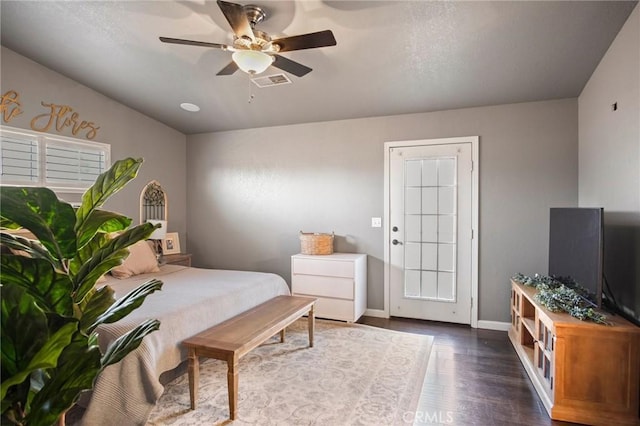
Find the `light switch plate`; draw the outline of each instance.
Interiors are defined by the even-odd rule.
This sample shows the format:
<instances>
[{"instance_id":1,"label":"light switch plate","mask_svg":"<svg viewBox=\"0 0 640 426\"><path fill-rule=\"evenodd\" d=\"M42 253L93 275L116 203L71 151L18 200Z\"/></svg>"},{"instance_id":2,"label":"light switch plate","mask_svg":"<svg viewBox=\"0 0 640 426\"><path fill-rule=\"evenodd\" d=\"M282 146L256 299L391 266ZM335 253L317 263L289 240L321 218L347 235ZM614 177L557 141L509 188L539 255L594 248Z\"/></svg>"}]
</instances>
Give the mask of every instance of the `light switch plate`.
<instances>
[{"instance_id":1,"label":"light switch plate","mask_svg":"<svg viewBox=\"0 0 640 426\"><path fill-rule=\"evenodd\" d=\"M382 225L382 221L380 217L372 217L371 220L371 227L378 228L380 228Z\"/></svg>"}]
</instances>

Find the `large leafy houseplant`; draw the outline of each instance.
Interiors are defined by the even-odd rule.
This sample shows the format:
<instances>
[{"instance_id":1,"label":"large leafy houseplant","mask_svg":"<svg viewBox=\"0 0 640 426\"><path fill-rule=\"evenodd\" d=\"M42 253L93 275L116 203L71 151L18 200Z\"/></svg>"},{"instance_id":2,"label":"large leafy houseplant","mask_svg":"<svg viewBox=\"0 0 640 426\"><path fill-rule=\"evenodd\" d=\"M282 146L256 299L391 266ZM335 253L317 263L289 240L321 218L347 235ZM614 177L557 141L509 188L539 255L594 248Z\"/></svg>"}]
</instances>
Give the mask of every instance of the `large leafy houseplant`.
<instances>
[{"instance_id":1,"label":"large leafy houseplant","mask_svg":"<svg viewBox=\"0 0 640 426\"><path fill-rule=\"evenodd\" d=\"M147 295L161 288L163 282L152 279L116 301L113 290L107 286L95 285L99 278L123 261L129 254L127 247L148 237L155 228L149 223L129 228L131 219L116 213L100 209L104 202L137 175L143 160L128 158L117 162L97 179L93 186L84 193L81 205L75 209L46 188L0 187L0 225L3 230L24 228L33 234L36 240L5 232L0 233L2 249L0 269L1 299L1 396L2 424L37 425L53 425L75 402L82 391L92 388L94 379L106 366L116 363L137 347L145 336L159 328L159 320L147 320L116 340L102 353L98 346L96 328L102 324L112 323L127 315L142 304Z\"/></svg>"}]
</instances>

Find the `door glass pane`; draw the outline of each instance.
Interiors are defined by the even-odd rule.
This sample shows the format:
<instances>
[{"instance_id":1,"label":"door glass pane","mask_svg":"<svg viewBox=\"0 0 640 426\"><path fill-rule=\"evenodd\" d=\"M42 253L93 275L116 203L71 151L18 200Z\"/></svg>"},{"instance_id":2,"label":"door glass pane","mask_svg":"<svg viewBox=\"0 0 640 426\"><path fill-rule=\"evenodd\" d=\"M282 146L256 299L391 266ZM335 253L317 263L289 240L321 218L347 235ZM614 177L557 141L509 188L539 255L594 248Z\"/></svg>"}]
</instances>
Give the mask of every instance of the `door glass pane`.
<instances>
[{"instance_id":1,"label":"door glass pane","mask_svg":"<svg viewBox=\"0 0 640 426\"><path fill-rule=\"evenodd\" d=\"M405 225L404 246L405 274L405 297L420 298L448 302L455 301L456 257L457 248L456 244L457 212L456 185L457 157L440 157L405 161Z\"/></svg>"},{"instance_id":2,"label":"door glass pane","mask_svg":"<svg viewBox=\"0 0 640 426\"><path fill-rule=\"evenodd\" d=\"M421 214L421 188L407 187L405 191L405 214Z\"/></svg>"},{"instance_id":3,"label":"door glass pane","mask_svg":"<svg viewBox=\"0 0 640 426\"><path fill-rule=\"evenodd\" d=\"M455 214L455 187L438 187L438 213L443 214Z\"/></svg>"},{"instance_id":4,"label":"door glass pane","mask_svg":"<svg viewBox=\"0 0 640 426\"><path fill-rule=\"evenodd\" d=\"M439 230L438 225L438 216L434 215L424 215L426 216L421 216L422 220L422 242L430 242L437 243Z\"/></svg>"},{"instance_id":5,"label":"door glass pane","mask_svg":"<svg viewBox=\"0 0 640 426\"><path fill-rule=\"evenodd\" d=\"M422 216L418 215L407 215L405 218L405 240L408 242L421 242L421 225L420 221Z\"/></svg>"},{"instance_id":6,"label":"door glass pane","mask_svg":"<svg viewBox=\"0 0 640 426\"><path fill-rule=\"evenodd\" d=\"M430 243L422 245L422 251L421 268L419 269L426 270L438 270L438 244L433 244Z\"/></svg>"},{"instance_id":7,"label":"door glass pane","mask_svg":"<svg viewBox=\"0 0 640 426\"><path fill-rule=\"evenodd\" d=\"M427 187L422 189L422 197L421 214L436 214L438 211L438 187Z\"/></svg>"},{"instance_id":8,"label":"door glass pane","mask_svg":"<svg viewBox=\"0 0 640 426\"><path fill-rule=\"evenodd\" d=\"M454 271L454 262L455 252L454 254L455 244L438 244L438 266L437 270L442 271Z\"/></svg>"},{"instance_id":9,"label":"door glass pane","mask_svg":"<svg viewBox=\"0 0 640 426\"><path fill-rule=\"evenodd\" d=\"M422 179L421 174L422 160L407 160L405 168L405 178L406 186L413 186L417 187L421 186L421 181Z\"/></svg>"},{"instance_id":10,"label":"door glass pane","mask_svg":"<svg viewBox=\"0 0 640 426\"><path fill-rule=\"evenodd\" d=\"M456 181L456 162L454 158L444 158L439 160L438 175L438 186L451 186L455 185Z\"/></svg>"},{"instance_id":11,"label":"door glass pane","mask_svg":"<svg viewBox=\"0 0 640 426\"><path fill-rule=\"evenodd\" d=\"M422 161L423 165L422 172L422 186L438 186L438 160L434 159L426 159Z\"/></svg>"},{"instance_id":12,"label":"door glass pane","mask_svg":"<svg viewBox=\"0 0 640 426\"><path fill-rule=\"evenodd\" d=\"M438 229L437 234L440 242L455 243L455 216L449 215L439 215L438 218Z\"/></svg>"},{"instance_id":13,"label":"door glass pane","mask_svg":"<svg viewBox=\"0 0 640 426\"><path fill-rule=\"evenodd\" d=\"M405 269L415 269L419 270L421 264L420 253L420 249L421 243L415 243L405 242Z\"/></svg>"},{"instance_id":14,"label":"door glass pane","mask_svg":"<svg viewBox=\"0 0 640 426\"><path fill-rule=\"evenodd\" d=\"M455 301L455 296L454 273L444 272L438 272L438 299L442 300Z\"/></svg>"},{"instance_id":15,"label":"door glass pane","mask_svg":"<svg viewBox=\"0 0 640 426\"><path fill-rule=\"evenodd\" d=\"M438 293L437 272L433 271L422 271L421 290L421 296L424 298L438 298Z\"/></svg>"}]
</instances>

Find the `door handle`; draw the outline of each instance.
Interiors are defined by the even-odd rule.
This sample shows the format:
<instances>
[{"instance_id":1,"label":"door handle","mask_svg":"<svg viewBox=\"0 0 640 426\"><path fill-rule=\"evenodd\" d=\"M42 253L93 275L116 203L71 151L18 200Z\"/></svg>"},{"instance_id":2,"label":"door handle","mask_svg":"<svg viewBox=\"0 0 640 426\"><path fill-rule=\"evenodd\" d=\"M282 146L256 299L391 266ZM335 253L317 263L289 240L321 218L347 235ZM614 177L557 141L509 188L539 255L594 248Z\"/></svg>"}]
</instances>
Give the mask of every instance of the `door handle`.
<instances>
[{"instance_id":1,"label":"door handle","mask_svg":"<svg viewBox=\"0 0 640 426\"><path fill-rule=\"evenodd\" d=\"M398 239L393 239L392 242L393 245L398 245L398 244L402 245L403 244L402 242L397 240Z\"/></svg>"}]
</instances>

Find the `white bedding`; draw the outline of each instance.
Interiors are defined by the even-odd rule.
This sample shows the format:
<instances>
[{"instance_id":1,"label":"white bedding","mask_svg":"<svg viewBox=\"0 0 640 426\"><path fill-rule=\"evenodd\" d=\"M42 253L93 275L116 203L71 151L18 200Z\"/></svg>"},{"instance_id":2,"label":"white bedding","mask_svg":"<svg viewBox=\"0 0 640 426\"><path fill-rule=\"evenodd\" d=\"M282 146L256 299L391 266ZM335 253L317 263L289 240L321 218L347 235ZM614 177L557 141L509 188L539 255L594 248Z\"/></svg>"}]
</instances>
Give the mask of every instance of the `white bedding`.
<instances>
[{"instance_id":1,"label":"white bedding","mask_svg":"<svg viewBox=\"0 0 640 426\"><path fill-rule=\"evenodd\" d=\"M186 351L179 345L182 340L247 310L278 295L289 294L287 283L278 275L267 273L189 268L181 266L167 265L162 267L159 273L144 274L122 280L111 278L107 282L116 292L116 297L121 297L142 283L156 277L164 282L162 290L148 296L143 305L126 317L116 323L98 327L101 350L113 340L146 319L155 317L161 321L160 330L145 337L140 347L120 362L105 369L97 379L86 411L82 419L82 424L88 426L111 425L143 425L164 389L159 380L161 373L173 369L186 359Z\"/></svg>"}]
</instances>

